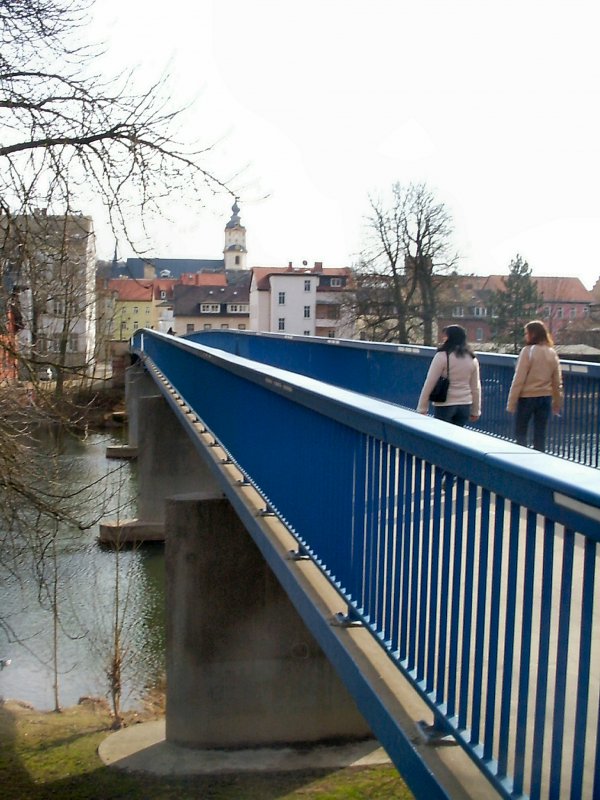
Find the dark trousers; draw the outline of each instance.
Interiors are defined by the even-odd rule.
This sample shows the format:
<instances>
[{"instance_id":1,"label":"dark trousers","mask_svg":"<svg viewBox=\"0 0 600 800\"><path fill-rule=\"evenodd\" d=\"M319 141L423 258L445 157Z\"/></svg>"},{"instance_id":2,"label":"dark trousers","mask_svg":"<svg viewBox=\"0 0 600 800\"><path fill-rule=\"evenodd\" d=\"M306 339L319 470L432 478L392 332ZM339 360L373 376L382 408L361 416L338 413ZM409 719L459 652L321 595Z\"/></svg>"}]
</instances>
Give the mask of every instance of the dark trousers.
<instances>
[{"instance_id":1,"label":"dark trousers","mask_svg":"<svg viewBox=\"0 0 600 800\"><path fill-rule=\"evenodd\" d=\"M444 421L463 427L469 420L471 408L471 404L464 405L456 405L434 406L434 418Z\"/></svg>"},{"instance_id":2,"label":"dark trousers","mask_svg":"<svg viewBox=\"0 0 600 800\"><path fill-rule=\"evenodd\" d=\"M519 398L517 406L515 426L515 434L517 443L527 447L527 436L529 424L533 418L533 448L544 453L547 427L551 411L551 397L546 395L541 397L529 397Z\"/></svg>"}]
</instances>

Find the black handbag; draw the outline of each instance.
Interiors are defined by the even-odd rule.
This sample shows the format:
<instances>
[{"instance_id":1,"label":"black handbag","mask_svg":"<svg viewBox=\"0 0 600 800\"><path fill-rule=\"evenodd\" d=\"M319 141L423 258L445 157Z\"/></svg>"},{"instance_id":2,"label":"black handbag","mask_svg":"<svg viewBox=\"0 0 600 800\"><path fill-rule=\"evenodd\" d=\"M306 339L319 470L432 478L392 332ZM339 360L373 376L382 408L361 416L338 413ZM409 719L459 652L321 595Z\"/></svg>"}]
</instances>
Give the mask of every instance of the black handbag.
<instances>
[{"instance_id":1,"label":"black handbag","mask_svg":"<svg viewBox=\"0 0 600 800\"><path fill-rule=\"evenodd\" d=\"M447 351L447 376L440 376L430 394L429 398L431 402L436 402L441 403L446 402L448 390L450 384L449 377L449 355Z\"/></svg>"}]
</instances>

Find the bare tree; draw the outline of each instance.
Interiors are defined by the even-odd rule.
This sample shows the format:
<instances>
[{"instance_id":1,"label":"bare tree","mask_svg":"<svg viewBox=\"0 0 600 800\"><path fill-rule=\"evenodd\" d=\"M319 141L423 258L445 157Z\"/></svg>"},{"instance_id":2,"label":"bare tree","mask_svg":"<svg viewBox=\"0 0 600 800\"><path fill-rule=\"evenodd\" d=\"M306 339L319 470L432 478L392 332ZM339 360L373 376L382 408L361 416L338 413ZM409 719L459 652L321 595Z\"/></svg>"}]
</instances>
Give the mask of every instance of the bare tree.
<instances>
[{"instance_id":1,"label":"bare tree","mask_svg":"<svg viewBox=\"0 0 600 800\"><path fill-rule=\"evenodd\" d=\"M451 251L450 240L453 230L451 216L444 204L436 201L432 192L423 184L396 184L392 185L392 196L389 204L380 199L370 198L371 212L367 219L367 240L356 274L356 289L355 314L366 333L383 340L400 342L421 341L428 345L433 344L434 324L438 310L438 294L442 277L456 267L457 255Z\"/></svg>"}]
</instances>

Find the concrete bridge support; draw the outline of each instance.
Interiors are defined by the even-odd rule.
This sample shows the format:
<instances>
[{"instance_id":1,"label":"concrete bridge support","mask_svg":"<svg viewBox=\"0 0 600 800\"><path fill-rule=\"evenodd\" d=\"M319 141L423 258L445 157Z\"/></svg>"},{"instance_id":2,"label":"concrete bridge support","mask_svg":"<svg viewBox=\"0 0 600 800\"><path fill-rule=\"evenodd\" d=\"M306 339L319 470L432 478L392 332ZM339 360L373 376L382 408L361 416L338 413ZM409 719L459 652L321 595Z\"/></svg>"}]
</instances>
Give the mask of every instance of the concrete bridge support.
<instances>
[{"instance_id":1,"label":"concrete bridge support","mask_svg":"<svg viewBox=\"0 0 600 800\"><path fill-rule=\"evenodd\" d=\"M100 525L100 541L108 544L125 543L139 541L162 541L165 536L165 499L172 494L201 490L207 497L222 497L223 493L206 464L163 396L159 393L154 382L140 366L133 366L128 373L128 405L130 446L134 445L137 455L138 495L136 519L103 521Z\"/></svg>"},{"instance_id":2,"label":"concrete bridge support","mask_svg":"<svg viewBox=\"0 0 600 800\"><path fill-rule=\"evenodd\" d=\"M371 735L367 724L280 585L228 501L195 494L167 500L166 532L167 612L167 690L166 739L172 743L197 748L235 748L361 738Z\"/></svg>"}]
</instances>

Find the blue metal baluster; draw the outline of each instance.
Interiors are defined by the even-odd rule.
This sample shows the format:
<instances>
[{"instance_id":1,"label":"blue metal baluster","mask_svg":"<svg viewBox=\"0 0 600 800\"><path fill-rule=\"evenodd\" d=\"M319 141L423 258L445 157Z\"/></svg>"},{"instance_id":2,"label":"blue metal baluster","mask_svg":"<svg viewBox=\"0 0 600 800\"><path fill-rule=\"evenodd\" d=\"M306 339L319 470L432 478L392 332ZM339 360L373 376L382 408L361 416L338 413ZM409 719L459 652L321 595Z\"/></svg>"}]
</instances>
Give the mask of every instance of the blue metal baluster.
<instances>
[{"instance_id":1,"label":"blue metal baluster","mask_svg":"<svg viewBox=\"0 0 600 800\"><path fill-rule=\"evenodd\" d=\"M387 562L387 552L389 544L389 526L388 516L390 484L390 445L383 442L381 457L380 506L380 518L378 544L377 565L376 608L377 630L384 642L389 639L385 598L387 578L386 570Z\"/></svg>"},{"instance_id":2,"label":"blue metal baluster","mask_svg":"<svg viewBox=\"0 0 600 800\"><path fill-rule=\"evenodd\" d=\"M422 551L420 575L419 600L419 617L418 648L416 670L416 680L422 682L425 678L425 672L427 663L428 647L428 634L427 636L429 618L427 614L427 605L428 589L430 582L431 525L432 466L424 463L424 472L422 496L423 509L422 524Z\"/></svg>"},{"instance_id":3,"label":"blue metal baluster","mask_svg":"<svg viewBox=\"0 0 600 800\"><path fill-rule=\"evenodd\" d=\"M528 712L530 690L529 685L529 674L531 662L531 644L534 597L535 559L536 554L537 532L536 528L537 518L535 513L527 511L523 585L521 643L521 653L519 663L519 679L515 745L514 794L518 796L523 793Z\"/></svg>"},{"instance_id":4,"label":"blue metal baluster","mask_svg":"<svg viewBox=\"0 0 600 800\"><path fill-rule=\"evenodd\" d=\"M446 665L448 626L448 613L450 589L450 566L452 546L452 507L453 503L452 494L453 476L445 472L442 481L442 488L444 499L442 556L440 593L439 630L437 661L436 694L436 699L438 703L446 702L447 663Z\"/></svg>"},{"instance_id":5,"label":"blue metal baluster","mask_svg":"<svg viewBox=\"0 0 600 800\"><path fill-rule=\"evenodd\" d=\"M493 759L494 735L496 724L496 710L497 672L500 631L500 613L504 524L505 499L499 495L495 497L495 516L491 589L490 624L488 654L488 670L486 692L486 707L484 724L483 759L487 761Z\"/></svg>"},{"instance_id":6,"label":"blue metal baluster","mask_svg":"<svg viewBox=\"0 0 600 800\"><path fill-rule=\"evenodd\" d=\"M374 625L376 611L377 583L378 547L380 526L381 476L381 444L380 440L372 439L372 458L370 466L369 521L369 541L367 549L366 583L367 589L365 611L370 624Z\"/></svg>"},{"instance_id":7,"label":"blue metal baluster","mask_svg":"<svg viewBox=\"0 0 600 800\"><path fill-rule=\"evenodd\" d=\"M396 506L395 512L397 517L396 535L394 553L393 584L393 621L392 651L399 656L402 608L401 599L402 561L406 522L404 514L405 479L407 455L405 451L399 451Z\"/></svg>"},{"instance_id":8,"label":"blue metal baluster","mask_svg":"<svg viewBox=\"0 0 600 800\"><path fill-rule=\"evenodd\" d=\"M498 739L498 774L501 778L507 775L508 763L508 749L510 729L513 679L516 608L516 594L518 570L518 547L520 535L520 506L515 503L510 503L510 518L508 564L508 570L506 590L506 605L504 625L504 651L501 698L500 728Z\"/></svg>"},{"instance_id":9,"label":"blue metal baluster","mask_svg":"<svg viewBox=\"0 0 600 800\"><path fill-rule=\"evenodd\" d=\"M477 485L469 483L467 507L467 517L465 551L465 560L463 590L463 609L462 646L460 668L460 677L458 723L459 730L465 730L468 724L469 694L469 680L471 669L471 646L473 611L474 574L475 554L476 526L477 502Z\"/></svg>"},{"instance_id":10,"label":"blue metal baluster","mask_svg":"<svg viewBox=\"0 0 600 800\"><path fill-rule=\"evenodd\" d=\"M412 494L413 468L413 458L407 454L406 458L401 502L402 514L404 519L403 530L403 557L401 590L402 594L401 603L401 615L400 622L401 630L399 642L399 657L402 662L406 662L408 642L408 635L410 584L412 525L410 510L410 506Z\"/></svg>"},{"instance_id":11,"label":"blue metal baluster","mask_svg":"<svg viewBox=\"0 0 600 800\"><path fill-rule=\"evenodd\" d=\"M470 743L474 746L478 746L480 742L480 731L482 711L484 649L486 637L486 614L488 579L488 564L490 517L490 492L486 489L482 489L479 534L476 622L475 627L475 648L473 670L473 708Z\"/></svg>"},{"instance_id":12,"label":"blue metal baluster","mask_svg":"<svg viewBox=\"0 0 600 800\"><path fill-rule=\"evenodd\" d=\"M384 588L386 623L386 638L390 650L395 651L392 641L394 636L395 622L393 614L394 608L394 555L396 543L398 539L398 531L395 511L397 504L397 472L398 450L394 447L390 447L388 492L387 503L387 540L385 556L385 573L386 577Z\"/></svg>"},{"instance_id":13,"label":"blue metal baluster","mask_svg":"<svg viewBox=\"0 0 600 800\"><path fill-rule=\"evenodd\" d=\"M351 554L351 583L348 589L357 609L362 612L364 607L364 584L363 580L364 562L364 549L366 522L367 469L369 445L369 437L361 435L357 442L354 458L354 467L353 510Z\"/></svg>"},{"instance_id":14,"label":"blue metal baluster","mask_svg":"<svg viewBox=\"0 0 600 800\"><path fill-rule=\"evenodd\" d=\"M595 574L597 543L593 540L586 538L584 546L584 560L579 658L578 684L577 693L572 766L571 798L582 798L584 765L587 734L587 727L591 664L591 652L593 631L594 609Z\"/></svg>"},{"instance_id":15,"label":"blue metal baluster","mask_svg":"<svg viewBox=\"0 0 600 800\"><path fill-rule=\"evenodd\" d=\"M554 713L553 717L550 774L549 800L559 800L561 793L562 761L567 677L569 636L571 613L574 544L574 531L566 529L564 535L558 631L556 679L554 694Z\"/></svg>"},{"instance_id":16,"label":"blue metal baluster","mask_svg":"<svg viewBox=\"0 0 600 800\"><path fill-rule=\"evenodd\" d=\"M411 522L413 546L412 551L410 617L407 668L414 671L418 656L418 599L419 588L424 579L421 570L422 563L421 510L421 485L423 477L423 461L417 457L414 461L414 478L413 485ZM412 502L407 492L407 503Z\"/></svg>"},{"instance_id":17,"label":"blue metal baluster","mask_svg":"<svg viewBox=\"0 0 600 800\"><path fill-rule=\"evenodd\" d=\"M442 525L441 504L441 491L443 472L440 468L435 467L434 474L434 482L433 513L431 529L430 579L429 588L428 613L427 677L426 689L429 693L436 688L435 679L437 627L438 621L439 564L440 558L440 533Z\"/></svg>"},{"instance_id":18,"label":"blue metal baluster","mask_svg":"<svg viewBox=\"0 0 600 800\"><path fill-rule=\"evenodd\" d=\"M452 575L452 596L450 614L449 654L448 663L447 716L450 718L454 716L456 711L456 700L457 682L459 678L458 671L458 652L460 621L460 603L463 578L462 563L463 549L464 511L464 498L465 484L463 478L457 478L456 483L456 498L454 522L454 540L453 545L454 551Z\"/></svg>"},{"instance_id":19,"label":"blue metal baluster","mask_svg":"<svg viewBox=\"0 0 600 800\"><path fill-rule=\"evenodd\" d=\"M533 739L531 763L531 779L530 794L531 800L540 800L542 784L544 739L545 735L549 655L551 631L554 558L555 529L553 521L545 518L544 527L544 540L540 612L540 623L537 665L538 663L533 730L534 734Z\"/></svg>"}]
</instances>

